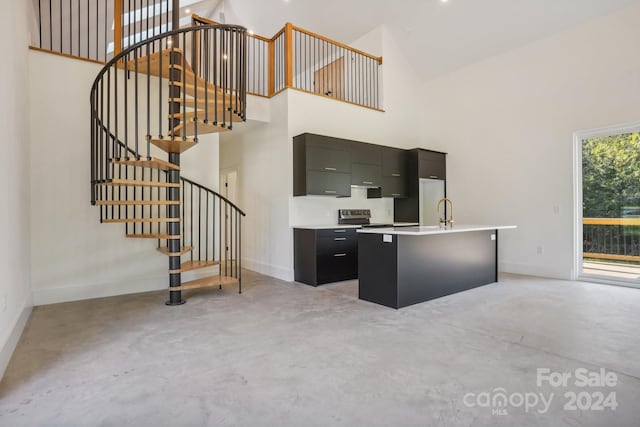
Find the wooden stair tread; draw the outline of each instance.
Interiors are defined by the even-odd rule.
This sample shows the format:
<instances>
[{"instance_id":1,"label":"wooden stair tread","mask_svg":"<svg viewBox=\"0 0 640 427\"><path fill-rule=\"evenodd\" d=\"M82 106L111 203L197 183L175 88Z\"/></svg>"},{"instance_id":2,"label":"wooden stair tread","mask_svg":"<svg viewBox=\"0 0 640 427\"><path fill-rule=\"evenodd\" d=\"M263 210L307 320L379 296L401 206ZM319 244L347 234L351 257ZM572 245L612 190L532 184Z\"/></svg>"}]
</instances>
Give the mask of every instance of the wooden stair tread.
<instances>
[{"instance_id":1,"label":"wooden stair tread","mask_svg":"<svg viewBox=\"0 0 640 427\"><path fill-rule=\"evenodd\" d=\"M215 100L216 95L219 100L224 98L229 104L235 97L233 91L230 93L223 93L223 87L217 86L210 82L206 82L202 79L198 77L197 85L193 83L193 79L187 79L186 83L179 81L169 81L169 86L175 86L180 87L181 91L185 92L187 96L195 97L197 87L198 98L205 98L205 91L209 92L207 96L210 100Z\"/></svg>"},{"instance_id":2,"label":"wooden stair tread","mask_svg":"<svg viewBox=\"0 0 640 427\"><path fill-rule=\"evenodd\" d=\"M190 246L183 246L181 247L179 252L169 252L169 248L165 246L166 247L161 247L157 249L160 252L168 256L179 256L183 255L192 251L194 249Z\"/></svg>"},{"instance_id":3,"label":"wooden stair tread","mask_svg":"<svg viewBox=\"0 0 640 427\"><path fill-rule=\"evenodd\" d=\"M200 260L195 260L191 261L187 261L182 263L180 269L174 270L169 270L169 273L180 273L198 269L219 265L221 262L208 260L204 261Z\"/></svg>"},{"instance_id":4,"label":"wooden stair tread","mask_svg":"<svg viewBox=\"0 0 640 427\"><path fill-rule=\"evenodd\" d=\"M208 124L213 123L216 118L218 122L222 122L223 118L227 122L231 121L236 122L244 121L237 113L235 113L228 108L224 110L220 107L216 110L209 110L206 112L205 110L191 111L187 111L186 114L181 112L168 115L168 118L174 118L180 120L184 117L186 117L188 121L195 121L196 113L198 116L198 123L203 124ZM203 122L208 111L208 123Z\"/></svg>"},{"instance_id":5,"label":"wooden stair tread","mask_svg":"<svg viewBox=\"0 0 640 427\"><path fill-rule=\"evenodd\" d=\"M209 97L207 100L205 97L198 97L197 102L198 108L204 108L207 103L208 107L211 111L216 107L221 108L224 103L228 107L230 104L230 98L228 97L224 101L222 96L218 96L217 99ZM181 104L185 104L187 108L195 108L196 103L196 99L192 97L182 98L171 98L171 97L166 100L169 102L173 102Z\"/></svg>"},{"instance_id":6,"label":"wooden stair tread","mask_svg":"<svg viewBox=\"0 0 640 427\"><path fill-rule=\"evenodd\" d=\"M172 291L182 291L191 289L195 289L222 285L237 284L239 279L227 276L212 276L189 281L182 284L178 287L170 287L169 290Z\"/></svg>"},{"instance_id":7,"label":"wooden stair tread","mask_svg":"<svg viewBox=\"0 0 640 427\"><path fill-rule=\"evenodd\" d=\"M117 219L103 219L102 222L105 223L161 223L180 222L180 218L119 218Z\"/></svg>"},{"instance_id":8,"label":"wooden stair tread","mask_svg":"<svg viewBox=\"0 0 640 427\"><path fill-rule=\"evenodd\" d=\"M163 160L151 157L151 159L132 160L118 159L113 159L112 162L114 164L139 167L149 168L167 171L172 170L180 170L180 166L173 164Z\"/></svg>"},{"instance_id":9,"label":"wooden stair tread","mask_svg":"<svg viewBox=\"0 0 640 427\"><path fill-rule=\"evenodd\" d=\"M157 139L152 139L150 143L168 153L181 153L191 148L198 143L192 138L188 138L183 141L181 137L178 139L179 133L176 133L176 138L172 140L171 138Z\"/></svg>"},{"instance_id":10,"label":"wooden stair tread","mask_svg":"<svg viewBox=\"0 0 640 427\"><path fill-rule=\"evenodd\" d=\"M180 59L177 64L173 64L175 68L182 70L182 67L186 65L186 69L185 72L187 76L193 78L194 73L190 65L184 61L184 57L180 49L169 48L137 59L137 70L139 74L149 74L158 77L169 78L169 70L171 69L170 56L170 52L176 52L180 54ZM134 59L127 62L126 69L134 73L136 69L136 60ZM160 67L160 62L162 62L162 70ZM162 56L162 61L159 60Z\"/></svg>"},{"instance_id":11,"label":"wooden stair tread","mask_svg":"<svg viewBox=\"0 0 640 427\"><path fill-rule=\"evenodd\" d=\"M180 201L158 200L138 200L134 201L130 200L98 200L95 205L102 206L112 206L145 205L180 205Z\"/></svg>"},{"instance_id":12,"label":"wooden stair tread","mask_svg":"<svg viewBox=\"0 0 640 427\"><path fill-rule=\"evenodd\" d=\"M175 239L179 239L182 237L179 235L172 235L161 233L152 233L150 234L127 234L126 236L129 238L144 238L159 239L166 240Z\"/></svg>"},{"instance_id":13,"label":"wooden stair tread","mask_svg":"<svg viewBox=\"0 0 640 427\"><path fill-rule=\"evenodd\" d=\"M197 123L197 134L199 135L215 133L220 133L229 130L228 125L232 123L227 120L224 127L222 126L222 122L214 126L212 123L203 124L205 123ZM196 134L196 122L190 121L186 123L181 123L174 128L174 132L176 136L182 136L184 129L185 135L191 136Z\"/></svg>"},{"instance_id":14,"label":"wooden stair tread","mask_svg":"<svg viewBox=\"0 0 640 427\"><path fill-rule=\"evenodd\" d=\"M132 186L155 187L180 188L180 184L176 183L159 182L149 181L134 180L120 179L113 179L109 182L100 183L100 185L126 186Z\"/></svg>"}]
</instances>

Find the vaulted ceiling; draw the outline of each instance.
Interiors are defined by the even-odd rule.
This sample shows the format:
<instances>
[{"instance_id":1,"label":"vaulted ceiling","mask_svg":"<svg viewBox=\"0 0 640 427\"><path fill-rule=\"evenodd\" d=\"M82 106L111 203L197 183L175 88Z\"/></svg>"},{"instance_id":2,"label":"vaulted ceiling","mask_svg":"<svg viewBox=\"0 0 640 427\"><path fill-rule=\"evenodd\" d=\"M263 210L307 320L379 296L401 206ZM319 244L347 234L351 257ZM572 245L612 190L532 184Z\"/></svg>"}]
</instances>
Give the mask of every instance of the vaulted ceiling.
<instances>
[{"instance_id":1,"label":"vaulted ceiling","mask_svg":"<svg viewBox=\"0 0 640 427\"><path fill-rule=\"evenodd\" d=\"M321 0L213 0L196 2L185 0L191 12L218 19L221 11L225 14L228 23L241 24L262 35L271 36L287 21L340 41L351 42L379 25L385 25L396 39L402 42L401 47L417 72L427 79L549 36L585 22L596 17L605 15L632 4L640 4L640 0L447 0Z\"/></svg>"}]
</instances>

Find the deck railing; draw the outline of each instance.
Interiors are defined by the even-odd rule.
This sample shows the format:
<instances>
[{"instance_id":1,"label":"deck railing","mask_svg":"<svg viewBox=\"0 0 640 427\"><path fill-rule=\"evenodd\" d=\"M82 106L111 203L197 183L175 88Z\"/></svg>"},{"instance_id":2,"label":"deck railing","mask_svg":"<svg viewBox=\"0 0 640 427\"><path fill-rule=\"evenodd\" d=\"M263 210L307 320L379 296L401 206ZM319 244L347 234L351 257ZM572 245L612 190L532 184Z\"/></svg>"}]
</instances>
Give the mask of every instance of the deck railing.
<instances>
[{"instance_id":1,"label":"deck railing","mask_svg":"<svg viewBox=\"0 0 640 427\"><path fill-rule=\"evenodd\" d=\"M585 258L618 261L625 261L629 262L640 261L640 218L585 218L583 221L583 254Z\"/></svg>"}]
</instances>

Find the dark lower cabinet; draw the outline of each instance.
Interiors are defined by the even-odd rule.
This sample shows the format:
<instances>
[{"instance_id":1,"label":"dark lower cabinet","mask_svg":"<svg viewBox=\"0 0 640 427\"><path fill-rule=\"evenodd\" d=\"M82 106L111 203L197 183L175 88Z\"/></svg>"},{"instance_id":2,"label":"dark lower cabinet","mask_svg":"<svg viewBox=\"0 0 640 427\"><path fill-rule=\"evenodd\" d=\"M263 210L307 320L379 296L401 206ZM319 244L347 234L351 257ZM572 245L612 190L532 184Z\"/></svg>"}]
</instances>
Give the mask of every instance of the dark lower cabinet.
<instances>
[{"instance_id":1,"label":"dark lower cabinet","mask_svg":"<svg viewBox=\"0 0 640 427\"><path fill-rule=\"evenodd\" d=\"M322 284L354 279L358 277L358 242L355 228L315 229L294 228L294 273L295 281L315 286Z\"/></svg>"}]
</instances>

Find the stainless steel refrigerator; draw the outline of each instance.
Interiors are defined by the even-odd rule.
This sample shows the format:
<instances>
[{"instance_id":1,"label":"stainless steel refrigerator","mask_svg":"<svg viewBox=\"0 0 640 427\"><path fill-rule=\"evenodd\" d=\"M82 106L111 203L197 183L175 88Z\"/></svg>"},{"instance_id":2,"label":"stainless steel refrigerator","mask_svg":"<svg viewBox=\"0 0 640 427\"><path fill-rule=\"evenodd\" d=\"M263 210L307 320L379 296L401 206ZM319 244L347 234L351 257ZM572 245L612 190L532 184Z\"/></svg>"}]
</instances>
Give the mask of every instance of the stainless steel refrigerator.
<instances>
[{"instance_id":1,"label":"stainless steel refrigerator","mask_svg":"<svg viewBox=\"0 0 640 427\"><path fill-rule=\"evenodd\" d=\"M440 214L437 212L437 205L439 200L445 197L445 181L437 179L419 179L419 221L421 226L438 225L440 217L445 215L444 211Z\"/></svg>"}]
</instances>

